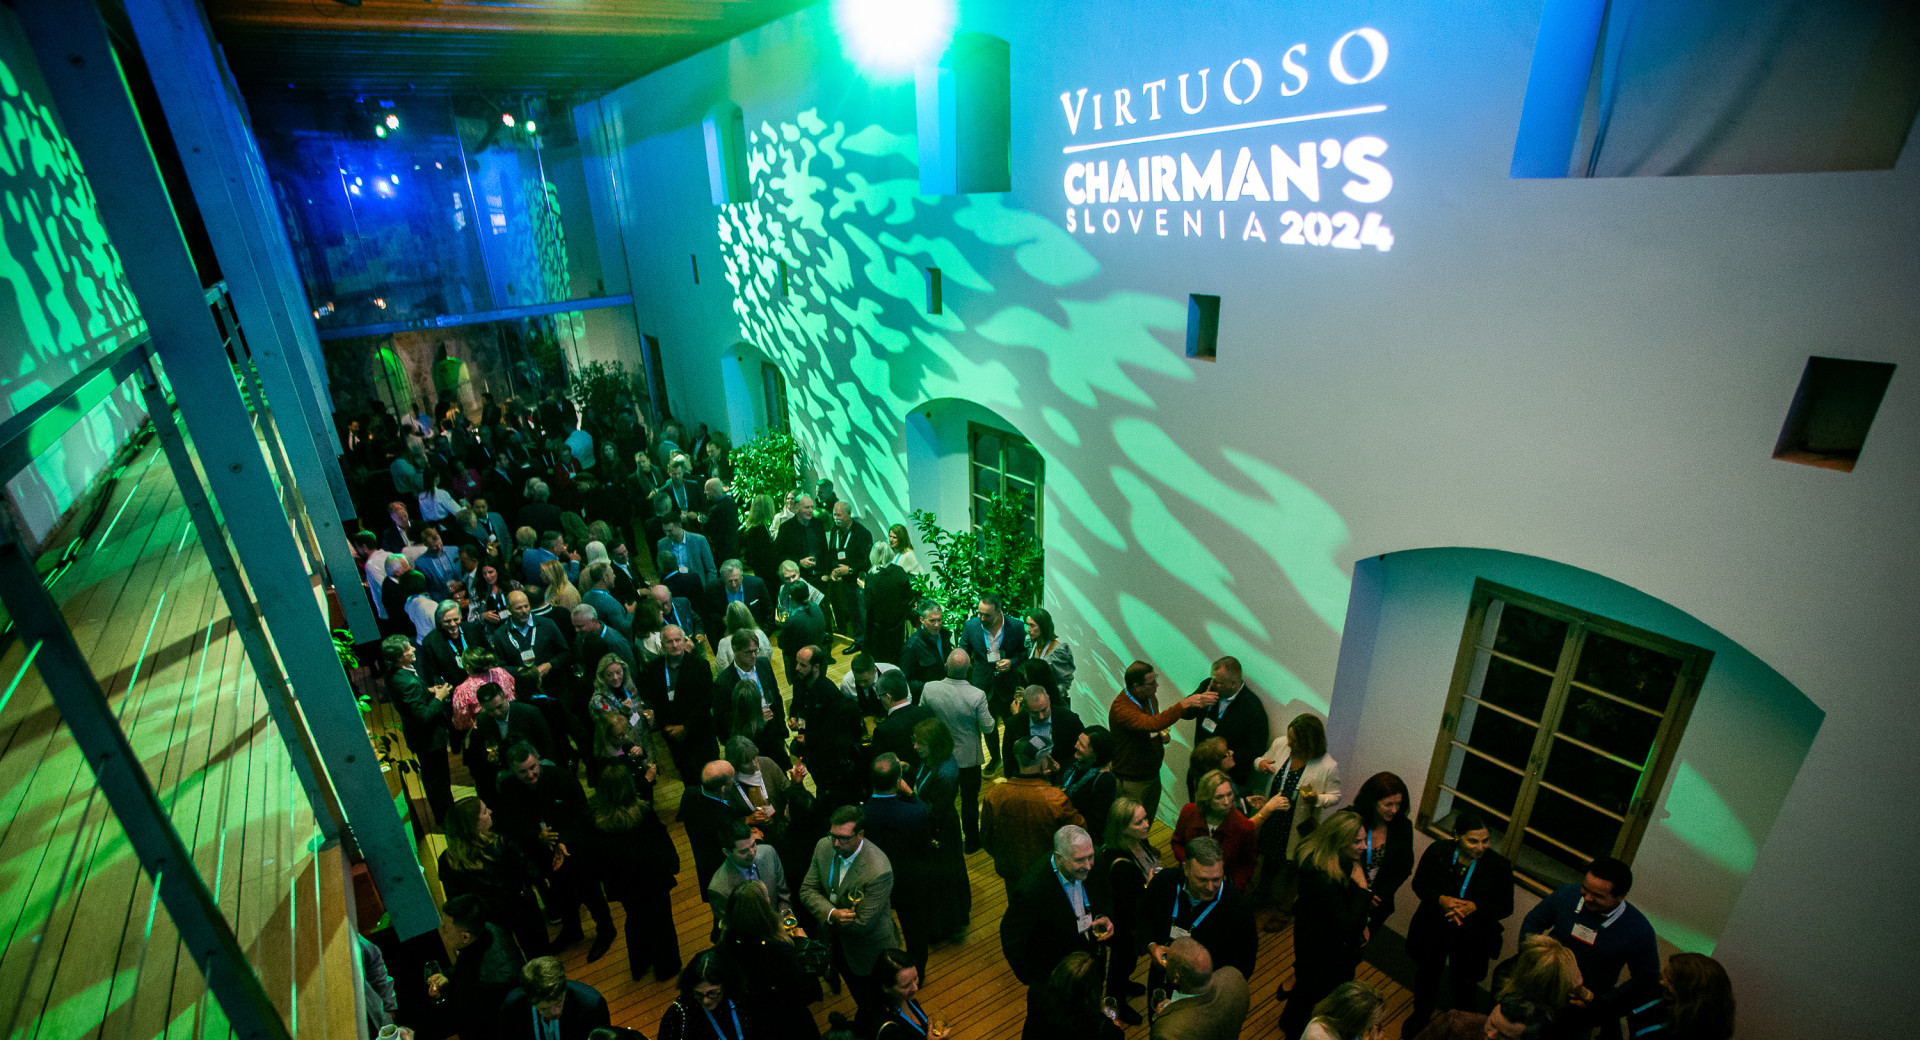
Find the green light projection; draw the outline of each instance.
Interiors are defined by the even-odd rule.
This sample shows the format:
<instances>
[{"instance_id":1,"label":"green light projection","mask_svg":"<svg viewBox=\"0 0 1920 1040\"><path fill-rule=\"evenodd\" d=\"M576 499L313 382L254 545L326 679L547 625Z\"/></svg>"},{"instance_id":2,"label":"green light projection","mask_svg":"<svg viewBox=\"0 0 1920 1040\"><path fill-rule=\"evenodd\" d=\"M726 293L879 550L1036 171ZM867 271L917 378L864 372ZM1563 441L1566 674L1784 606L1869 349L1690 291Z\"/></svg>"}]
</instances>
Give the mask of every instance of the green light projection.
<instances>
[{"instance_id":1,"label":"green light projection","mask_svg":"<svg viewBox=\"0 0 1920 1040\"><path fill-rule=\"evenodd\" d=\"M93 193L53 111L37 97L42 89L23 40L9 27L0 27L0 92L0 255L0 355L0 419L31 405L105 353L144 328L117 255L100 223ZM109 460L114 449L144 417L130 390L101 385L82 395L71 408L88 416L59 439L36 447L37 462L8 486L34 537L43 536Z\"/></svg>"},{"instance_id":2,"label":"green light projection","mask_svg":"<svg viewBox=\"0 0 1920 1040\"><path fill-rule=\"evenodd\" d=\"M1751 833L1732 808L1714 787L1690 762L1682 761L1676 767L1666 801L1667 816L1660 823L1689 847L1721 866L1743 876L1751 872L1757 857L1757 848Z\"/></svg>"},{"instance_id":3,"label":"green light projection","mask_svg":"<svg viewBox=\"0 0 1920 1040\"><path fill-rule=\"evenodd\" d=\"M1010 206L1003 195L920 196L915 139L876 122L854 130L809 108L789 122L763 122L747 136L753 201L720 207L717 231L740 333L786 374L798 439L823 474L875 504L878 524L905 517L909 505L901 427L908 412L947 397L990 407L1027 436L1047 460L1047 595L1089 687L1102 705L1125 664L1137 656L1154 661L1177 686L1199 682L1213 656L1232 652L1247 663L1251 680L1278 699L1325 711L1328 699L1281 662L1280 644L1334 656L1350 582L1336 558L1348 528L1333 507L1245 446L1181 443L1162 425L1165 390L1196 381L1195 369L1176 346L1186 324L1185 301L1105 282L1100 262L1054 221ZM939 267L945 284L943 314L926 314L926 267ZM1078 704L1090 718L1105 714L1091 698Z\"/></svg>"}]
</instances>

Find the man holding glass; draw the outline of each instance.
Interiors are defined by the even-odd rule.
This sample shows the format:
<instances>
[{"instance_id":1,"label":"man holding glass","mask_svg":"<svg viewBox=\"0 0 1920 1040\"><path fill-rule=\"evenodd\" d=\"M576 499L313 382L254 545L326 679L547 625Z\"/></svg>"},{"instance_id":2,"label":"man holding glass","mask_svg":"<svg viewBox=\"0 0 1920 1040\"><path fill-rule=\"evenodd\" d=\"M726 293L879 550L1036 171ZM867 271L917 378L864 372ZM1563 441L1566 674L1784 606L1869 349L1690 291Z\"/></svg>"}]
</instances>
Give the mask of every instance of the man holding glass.
<instances>
[{"instance_id":1,"label":"man holding glass","mask_svg":"<svg viewBox=\"0 0 1920 1040\"><path fill-rule=\"evenodd\" d=\"M832 948L833 966L844 977L864 1021L881 1006L881 981L874 970L881 951L900 948L903 943L894 924L891 901L894 878L892 865L884 851L864 838L865 812L859 805L844 805L832 812L829 835L818 842L801 889L801 901L824 927Z\"/></svg>"}]
</instances>

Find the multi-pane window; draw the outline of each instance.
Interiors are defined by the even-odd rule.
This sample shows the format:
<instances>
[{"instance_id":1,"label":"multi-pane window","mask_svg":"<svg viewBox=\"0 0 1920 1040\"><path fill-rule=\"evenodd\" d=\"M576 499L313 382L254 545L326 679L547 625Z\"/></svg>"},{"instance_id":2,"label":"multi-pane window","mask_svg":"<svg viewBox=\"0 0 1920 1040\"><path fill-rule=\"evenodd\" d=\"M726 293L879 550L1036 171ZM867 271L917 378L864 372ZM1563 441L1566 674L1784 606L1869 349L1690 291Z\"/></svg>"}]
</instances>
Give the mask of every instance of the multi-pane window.
<instances>
[{"instance_id":1,"label":"multi-pane window","mask_svg":"<svg viewBox=\"0 0 1920 1040\"><path fill-rule=\"evenodd\" d=\"M763 362L761 369L764 399L767 412L768 427L772 432L791 433L787 383L783 375L775 365L769 362Z\"/></svg>"},{"instance_id":2,"label":"multi-pane window","mask_svg":"<svg viewBox=\"0 0 1920 1040\"><path fill-rule=\"evenodd\" d=\"M1677 746L1712 652L1481 580L1476 586L1420 812L1420 825L1437 835L1451 835L1454 813L1471 806L1490 824L1496 847L1514 863L1517 875L1546 890L1577 879L1588 862L1604 854L1631 861Z\"/></svg>"},{"instance_id":3,"label":"multi-pane window","mask_svg":"<svg viewBox=\"0 0 1920 1040\"><path fill-rule=\"evenodd\" d=\"M1024 500L1027 532L1039 538L1044 466L1042 458L1032 444L1019 434L969 423L970 497L972 522L977 528L985 523L991 498L1003 492L1011 493Z\"/></svg>"}]
</instances>

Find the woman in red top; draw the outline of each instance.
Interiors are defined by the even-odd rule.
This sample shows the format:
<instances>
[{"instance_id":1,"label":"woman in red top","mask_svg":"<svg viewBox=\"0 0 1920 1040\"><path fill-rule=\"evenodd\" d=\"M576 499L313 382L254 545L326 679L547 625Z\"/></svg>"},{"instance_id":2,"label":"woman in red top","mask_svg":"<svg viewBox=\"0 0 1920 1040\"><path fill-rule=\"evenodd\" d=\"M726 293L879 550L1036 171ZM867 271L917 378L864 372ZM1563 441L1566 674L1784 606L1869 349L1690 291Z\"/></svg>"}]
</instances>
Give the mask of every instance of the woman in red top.
<instances>
[{"instance_id":1,"label":"woman in red top","mask_svg":"<svg viewBox=\"0 0 1920 1040\"><path fill-rule=\"evenodd\" d=\"M1172 839L1172 850L1176 861L1184 863L1187 841L1195 837L1208 836L1219 842L1225 855L1225 862L1236 890L1245 891L1252 880L1257 858L1257 828L1235 805L1236 792L1229 776L1223 770L1215 769L1203 775L1196 786L1196 801L1189 803L1182 809Z\"/></svg>"}]
</instances>

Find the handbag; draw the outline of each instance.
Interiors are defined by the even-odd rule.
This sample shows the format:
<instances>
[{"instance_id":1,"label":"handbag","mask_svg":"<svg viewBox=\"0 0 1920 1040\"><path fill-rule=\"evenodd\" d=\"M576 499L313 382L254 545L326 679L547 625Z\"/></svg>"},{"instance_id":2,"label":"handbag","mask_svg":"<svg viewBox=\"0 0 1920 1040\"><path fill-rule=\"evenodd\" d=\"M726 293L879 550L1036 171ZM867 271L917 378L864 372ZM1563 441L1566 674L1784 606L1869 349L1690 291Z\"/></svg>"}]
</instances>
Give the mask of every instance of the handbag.
<instances>
[{"instance_id":1,"label":"handbag","mask_svg":"<svg viewBox=\"0 0 1920 1040\"><path fill-rule=\"evenodd\" d=\"M828 942L814 938L796 936L791 939L800 968L808 975L825 978L831 970L831 949Z\"/></svg>"}]
</instances>

